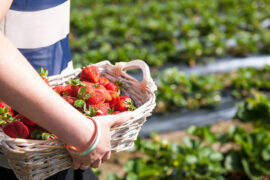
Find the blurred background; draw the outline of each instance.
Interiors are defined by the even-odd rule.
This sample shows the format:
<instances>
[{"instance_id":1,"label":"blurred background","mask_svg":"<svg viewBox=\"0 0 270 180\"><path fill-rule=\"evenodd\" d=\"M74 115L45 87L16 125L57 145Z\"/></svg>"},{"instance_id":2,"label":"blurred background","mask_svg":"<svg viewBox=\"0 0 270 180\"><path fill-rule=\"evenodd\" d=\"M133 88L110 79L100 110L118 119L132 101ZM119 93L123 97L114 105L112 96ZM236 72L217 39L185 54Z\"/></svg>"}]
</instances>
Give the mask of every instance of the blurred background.
<instances>
[{"instance_id":1,"label":"blurred background","mask_svg":"<svg viewBox=\"0 0 270 180\"><path fill-rule=\"evenodd\" d=\"M270 179L270 96L270 0L99 0L73 0L71 7L71 24L70 43L75 67L79 67L104 60L109 60L113 63L121 61L129 61L135 59L143 59L151 68L151 72L158 86L157 95L157 106L153 114L144 125L133 149L128 152L114 153L110 162L106 163L96 172L101 179L114 180L159 180L200 179L198 180L219 179L246 180L250 179L266 180ZM133 70L132 75L140 79L141 73Z\"/></svg>"}]
</instances>

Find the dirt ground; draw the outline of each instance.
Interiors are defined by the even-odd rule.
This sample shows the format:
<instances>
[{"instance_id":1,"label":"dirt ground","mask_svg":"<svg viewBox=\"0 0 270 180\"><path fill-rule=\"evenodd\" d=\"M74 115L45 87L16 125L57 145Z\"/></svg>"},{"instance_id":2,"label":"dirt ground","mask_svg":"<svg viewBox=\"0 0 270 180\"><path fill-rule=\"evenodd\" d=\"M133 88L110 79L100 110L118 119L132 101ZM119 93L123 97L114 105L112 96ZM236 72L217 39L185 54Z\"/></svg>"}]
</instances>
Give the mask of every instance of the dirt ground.
<instances>
[{"instance_id":1,"label":"dirt ground","mask_svg":"<svg viewBox=\"0 0 270 180\"><path fill-rule=\"evenodd\" d=\"M101 173L100 177L99 175L100 180L105 180L109 172L113 172L117 174L118 176L122 176L124 175L124 171L123 166L128 159L132 157L138 156L138 154L125 151L124 152L112 153L110 161L107 162L102 165L100 169ZM237 125L247 130L252 130L252 125L249 123L243 123L235 120L232 120L228 121L224 121L217 123L212 126L212 131L216 133L219 133L226 132L231 125ZM166 133L162 134L159 134L160 139L166 139L173 142L177 143L181 143L183 137L187 136L187 133L184 131L175 131L173 132Z\"/></svg>"}]
</instances>

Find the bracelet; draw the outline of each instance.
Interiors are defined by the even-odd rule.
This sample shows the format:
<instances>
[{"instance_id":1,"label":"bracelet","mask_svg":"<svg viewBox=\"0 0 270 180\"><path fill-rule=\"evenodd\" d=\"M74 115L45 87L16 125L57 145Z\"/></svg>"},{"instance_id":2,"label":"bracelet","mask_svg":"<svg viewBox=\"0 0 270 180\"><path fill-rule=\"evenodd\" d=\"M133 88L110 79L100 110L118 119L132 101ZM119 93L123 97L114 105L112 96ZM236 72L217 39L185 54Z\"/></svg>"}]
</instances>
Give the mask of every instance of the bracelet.
<instances>
[{"instance_id":1,"label":"bracelet","mask_svg":"<svg viewBox=\"0 0 270 180\"><path fill-rule=\"evenodd\" d=\"M77 152L82 150L80 150L76 147L71 145L66 145L66 147L70 152L71 153L75 155L82 156L87 154L94 150L98 143L101 135L100 133L100 129L98 124L93 118L87 117L93 122L95 126L95 131L93 136L90 141L91 142L89 146L88 147L90 146L90 148L82 152Z\"/></svg>"}]
</instances>

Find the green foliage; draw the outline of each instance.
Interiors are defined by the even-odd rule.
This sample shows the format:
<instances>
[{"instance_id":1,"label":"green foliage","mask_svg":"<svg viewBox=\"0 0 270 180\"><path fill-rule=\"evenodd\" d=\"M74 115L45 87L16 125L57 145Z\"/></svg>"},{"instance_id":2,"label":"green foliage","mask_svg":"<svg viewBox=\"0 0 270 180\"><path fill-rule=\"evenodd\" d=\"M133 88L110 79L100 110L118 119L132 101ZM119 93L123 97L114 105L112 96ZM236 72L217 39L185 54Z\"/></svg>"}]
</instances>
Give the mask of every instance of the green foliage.
<instances>
[{"instance_id":1,"label":"green foliage","mask_svg":"<svg viewBox=\"0 0 270 180\"><path fill-rule=\"evenodd\" d=\"M250 67L248 68L241 68L236 71L238 72L233 72L225 74L226 75L221 76L221 81L226 82L226 86L232 89L234 89L232 93L233 93L234 97L239 98L249 96L253 89L254 90L269 90L270 88L270 66L266 66L259 70Z\"/></svg>"},{"instance_id":2,"label":"green foliage","mask_svg":"<svg viewBox=\"0 0 270 180\"><path fill-rule=\"evenodd\" d=\"M233 96L236 98L241 98L250 96L254 90L270 90L270 66L265 66L264 68L259 70L254 68L242 68L238 70L240 71L221 74L206 75L200 76L188 76L180 71L176 68L170 68L165 70L159 77L160 77L157 83L158 87L157 96L157 111L161 112L167 110L172 110L176 107L186 107L190 109L195 109L203 107L215 107L220 103L221 99L221 94L225 91L231 91ZM269 111L265 111L262 116ZM250 97L247 101L251 101ZM267 118L270 116L264 116Z\"/></svg>"},{"instance_id":3,"label":"green foliage","mask_svg":"<svg viewBox=\"0 0 270 180\"><path fill-rule=\"evenodd\" d=\"M197 180L224 179L227 177L236 178L233 176L240 175L247 179L260 179L265 175L270 175L270 131L263 129L255 129L254 131L250 132L236 126L231 126L226 133L218 135L212 132L210 127L203 127L201 128L193 126L188 129L189 133L197 138L184 137L181 145L158 139L157 135L152 136L152 141L145 141L139 138L136 142L136 150L144 154L144 158L140 158L138 157L128 160L124 168L126 173L124 177L120 178L115 175L109 175L111 179L123 180L134 179L158 179L156 180L163 179L199 179ZM222 152L216 150L211 146L215 144L220 144L221 147L231 143L231 147L229 150Z\"/></svg>"},{"instance_id":4,"label":"green foliage","mask_svg":"<svg viewBox=\"0 0 270 180\"><path fill-rule=\"evenodd\" d=\"M193 76L189 77L186 75L178 71L177 68L166 69L160 76L158 83L157 99L158 105L158 110L163 111L169 108L173 109L175 107L187 107L191 109L195 109L201 107L213 106L219 104L221 97L220 93L223 87L222 83L218 80L216 76L212 75L204 76Z\"/></svg>"},{"instance_id":5,"label":"green foliage","mask_svg":"<svg viewBox=\"0 0 270 180\"><path fill-rule=\"evenodd\" d=\"M263 21L269 17L270 13L270 0L243 0L239 1L229 0L172 0L168 1L160 0L148 0L144 1L140 0L111 0L92 1L84 0L72 1L70 42L73 53L73 59L77 66L93 63L101 60L108 59L113 62L120 61L127 61L133 59L144 59L151 65L160 66L167 61L178 61L189 62L193 64L208 57L229 55L234 56L244 56L248 54L259 53L269 53L270 37L270 33L268 29L262 26Z\"/></svg>"},{"instance_id":6,"label":"green foliage","mask_svg":"<svg viewBox=\"0 0 270 180\"><path fill-rule=\"evenodd\" d=\"M249 121L253 122L256 126L258 126L270 129L270 124L269 126L270 118L270 98L267 97L261 93L257 92L254 92L254 97L250 97L246 99L244 100L246 101L237 104L238 109L236 114L235 117L236 118L240 119L240 120L245 122Z\"/></svg>"}]
</instances>

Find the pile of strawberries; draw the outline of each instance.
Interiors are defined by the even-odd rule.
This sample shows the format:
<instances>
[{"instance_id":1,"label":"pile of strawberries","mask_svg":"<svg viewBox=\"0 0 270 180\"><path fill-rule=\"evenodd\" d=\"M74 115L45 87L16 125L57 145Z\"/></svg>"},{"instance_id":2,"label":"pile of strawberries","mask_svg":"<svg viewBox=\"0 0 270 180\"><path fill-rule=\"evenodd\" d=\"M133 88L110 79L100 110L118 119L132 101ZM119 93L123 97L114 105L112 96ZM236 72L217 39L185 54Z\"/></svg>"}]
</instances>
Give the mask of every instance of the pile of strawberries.
<instances>
[{"instance_id":1,"label":"pile of strawberries","mask_svg":"<svg viewBox=\"0 0 270 180\"><path fill-rule=\"evenodd\" d=\"M15 112L11 107L3 102L0 102L0 125L5 133L9 136L13 138L35 139L49 140L50 139L56 139L57 137L44 129L40 127L32 121L20 114Z\"/></svg>"},{"instance_id":2,"label":"pile of strawberries","mask_svg":"<svg viewBox=\"0 0 270 180\"><path fill-rule=\"evenodd\" d=\"M118 81L114 83L109 81L106 77L102 77L99 69L95 66L88 66L83 68L80 75L80 79L74 79L70 81L68 85L64 86L56 86L52 88L69 103L80 111L87 116L92 116L90 117L96 116L112 114L117 114L121 112L134 110L135 108L134 104L132 100L129 96L120 96L121 92L122 83Z\"/></svg>"},{"instance_id":3,"label":"pile of strawberries","mask_svg":"<svg viewBox=\"0 0 270 180\"><path fill-rule=\"evenodd\" d=\"M87 116L98 116L112 114L117 114L121 112L128 111L132 111L137 107L135 107L132 99L128 96L121 96L121 88L123 85L120 81L114 82L110 82L106 77L102 77L99 69L95 66L88 66L83 68L80 75L80 79L76 79L70 80L68 85L62 86L57 86L53 87L53 90L66 100L69 103L78 110ZM50 133L37 125L32 121L22 115L17 113L8 105L3 102L0 102L0 125L6 134L13 138L36 139L41 139L45 140L58 138L56 136ZM43 68L41 68L40 75L47 84L49 85L47 77L48 72Z\"/></svg>"}]
</instances>

